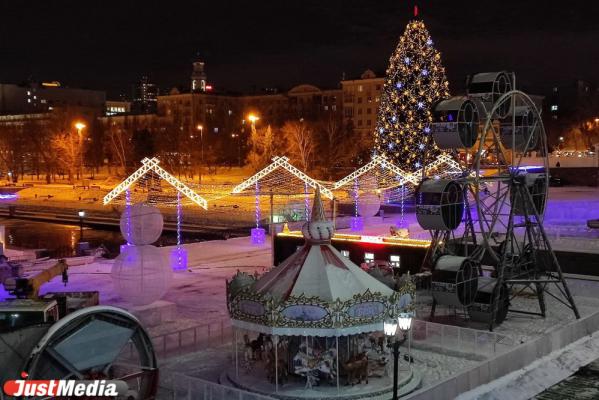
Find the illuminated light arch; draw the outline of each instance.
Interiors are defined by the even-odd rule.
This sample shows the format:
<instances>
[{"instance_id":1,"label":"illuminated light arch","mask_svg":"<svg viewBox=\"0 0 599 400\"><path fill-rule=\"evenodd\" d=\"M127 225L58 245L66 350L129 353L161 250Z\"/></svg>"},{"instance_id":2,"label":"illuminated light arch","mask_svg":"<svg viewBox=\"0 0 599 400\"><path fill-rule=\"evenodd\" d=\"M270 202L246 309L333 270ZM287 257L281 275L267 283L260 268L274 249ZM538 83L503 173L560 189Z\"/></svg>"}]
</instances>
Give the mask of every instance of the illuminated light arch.
<instances>
[{"instance_id":1,"label":"illuminated light arch","mask_svg":"<svg viewBox=\"0 0 599 400\"><path fill-rule=\"evenodd\" d=\"M247 189L251 189L255 187L256 183L278 169L281 168L295 176L307 185L315 189L319 188L321 194L333 200L334 195L330 190L314 179L290 164L287 157L281 157L275 156L272 163L238 185L233 188L232 193L237 194L242 192Z\"/></svg>"},{"instance_id":2,"label":"illuminated light arch","mask_svg":"<svg viewBox=\"0 0 599 400\"><path fill-rule=\"evenodd\" d=\"M196 204L204 209L207 209L207 201L202 197L191 189L185 184L173 176L161 167L158 165L160 161L155 157L151 159L145 158L142 161L142 166L123 181L104 197L103 202L104 206L108 204L118 196L125 191L134 183L146 174L151 171L155 173L175 188L179 192L184 195Z\"/></svg>"},{"instance_id":3,"label":"illuminated light arch","mask_svg":"<svg viewBox=\"0 0 599 400\"><path fill-rule=\"evenodd\" d=\"M445 153L441 153L435 160L424 167L424 171L425 177L432 170L439 170L439 176L448 177L452 177L462 175L463 171L459 163L454 160L451 156ZM419 183L422 178L422 167L411 174L413 178ZM442 169L441 167L447 167Z\"/></svg>"},{"instance_id":4,"label":"illuminated light arch","mask_svg":"<svg viewBox=\"0 0 599 400\"><path fill-rule=\"evenodd\" d=\"M379 167L384 169L389 172L389 174L393 175L396 180L395 186L399 186L410 183L417 185L419 181L418 177L399 168L393 164L383 155L376 155L369 163L358 169L335 183L333 187L335 190L349 184L353 184L359 177Z\"/></svg>"}]
</instances>

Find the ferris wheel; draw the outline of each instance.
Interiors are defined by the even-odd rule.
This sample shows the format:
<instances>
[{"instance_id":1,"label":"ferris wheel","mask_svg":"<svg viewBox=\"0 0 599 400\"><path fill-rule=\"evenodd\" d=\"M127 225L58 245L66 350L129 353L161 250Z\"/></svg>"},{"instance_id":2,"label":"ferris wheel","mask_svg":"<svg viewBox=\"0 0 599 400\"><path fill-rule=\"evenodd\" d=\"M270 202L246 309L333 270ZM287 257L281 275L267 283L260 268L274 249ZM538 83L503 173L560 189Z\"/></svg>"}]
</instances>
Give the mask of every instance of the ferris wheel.
<instances>
[{"instance_id":1,"label":"ferris wheel","mask_svg":"<svg viewBox=\"0 0 599 400\"><path fill-rule=\"evenodd\" d=\"M540 113L534 101L524 92L515 89L515 76L504 72L475 74L470 80L467 96L457 96L438 102L433 112L432 135L438 147L452 153L461 164L462 177L452 180L425 179L420 186L416 199L418 223L432 232L432 244L424 265L432 271L433 317L436 304L466 307L471 319L487 322L491 330L506 317L511 299L524 291L531 291L539 300L539 315L546 316L545 293L572 309L577 319L579 314L543 227L543 219L548 193L549 171L546 135ZM530 155L535 155L536 165L525 165L525 159L531 160ZM482 273L486 266L491 268L491 274ZM526 310L510 310L514 312L532 313Z\"/></svg>"},{"instance_id":2,"label":"ferris wheel","mask_svg":"<svg viewBox=\"0 0 599 400\"><path fill-rule=\"evenodd\" d=\"M128 385L126 398L141 400L155 398L158 382L158 367L152 343L148 334L133 315L124 310L109 306L93 306L76 311L57 321L41 336L34 331L16 331L13 335L27 338L19 341L29 354L23 365L14 364L7 366L7 372L16 376L22 371L27 371L29 380L52 379L83 380L103 379L108 380L122 380ZM11 341L11 336L7 335L7 340Z\"/></svg>"}]
</instances>

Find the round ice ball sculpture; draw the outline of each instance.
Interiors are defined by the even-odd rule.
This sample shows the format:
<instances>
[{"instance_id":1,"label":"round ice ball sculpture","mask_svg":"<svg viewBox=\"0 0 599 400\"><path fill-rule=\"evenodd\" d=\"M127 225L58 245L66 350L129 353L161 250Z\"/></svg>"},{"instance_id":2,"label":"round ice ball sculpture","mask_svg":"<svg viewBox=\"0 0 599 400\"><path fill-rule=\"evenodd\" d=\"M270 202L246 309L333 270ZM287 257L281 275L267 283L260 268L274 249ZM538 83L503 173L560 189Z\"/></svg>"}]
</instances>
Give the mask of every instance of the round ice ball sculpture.
<instances>
[{"instance_id":1,"label":"round ice ball sculpture","mask_svg":"<svg viewBox=\"0 0 599 400\"><path fill-rule=\"evenodd\" d=\"M359 195L357 203L358 214L363 217L372 217L376 215L379 211L381 205L381 201L378 195L373 193L365 193Z\"/></svg>"},{"instance_id":2,"label":"round ice ball sculpture","mask_svg":"<svg viewBox=\"0 0 599 400\"><path fill-rule=\"evenodd\" d=\"M120 223L120 229L122 234L129 244L140 245L148 245L157 241L162 233L163 225L163 217L159 210L155 207L144 203L136 203L128 208L121 214Z\"/></svg>"},{"instance_id":3,"label":"round ice ball sculpture","mask_svg":"<svg viewBox=\"0 0 599 400\"><path fill-rule=\"evenodd\" d=\"M147 245L141 246L125 246L120 255L116 258L112 268L111 275L115 289L120 296L126 301L135 305L143 305L148 304L160 299L167 291L169 288L172 277L172 272L166 258L161 250L155 246Z\"/></svg>"}]
</instances>

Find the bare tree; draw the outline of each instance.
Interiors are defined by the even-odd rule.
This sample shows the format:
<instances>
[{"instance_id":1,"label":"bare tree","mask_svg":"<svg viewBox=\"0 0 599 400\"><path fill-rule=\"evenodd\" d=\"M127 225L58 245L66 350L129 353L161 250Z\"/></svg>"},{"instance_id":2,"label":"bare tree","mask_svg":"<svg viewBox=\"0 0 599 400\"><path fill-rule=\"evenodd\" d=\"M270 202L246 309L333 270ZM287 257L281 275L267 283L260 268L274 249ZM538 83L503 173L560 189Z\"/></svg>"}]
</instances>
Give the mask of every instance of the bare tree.
<instances>
[{"instance_id":1,"label":"bare tree","mask_svg":"<svg viewBox=\"0 0 599 400\"><path fill-rule=\"evenodd\" d=\"M69 179L69 183L73 184L76 170L81 157L81 147L80 140L76 132L75 133L71 128L54 136L52 140L52 146L55 152L58 165L65 171L66 171Z\"/></svg>"},{"instance_id":2,"label":"bare tree","mask_svg":"<svg viewBox=\"0 0 599 400\"><path fill-rule=\"evenodd\" d=\"M329 118L318 125L319 134L318 149L319 150L317 159L319 165L322 169L322 173L323 177L329 180L333 180L335 169L347 165L355 151L361 145L358 142L349 140L347 132L340 121L333 117Z\"/></svg>"},{"instance_id":3,"label":"bare tree","mask_svg":"<svg viewBox=\"0 0 599 400\"><path fill-rule=\"evenodd\" d=\"M22 127L17 125L3 125L0 130L0 157L2 162L8 171L11 172L11 178L13 182L17 182L19 173L24 174L24 167L23 162L26 151L26 144L22 134Z\"/></svg>"},{"instance_id":4,"label":"bare tree","mask_svg":"<svg viewBox=\"0 0 599 400\"><path fill-rule=\"evenodd\" d=\"M284 124L281 130L282 134L287 140L287 152L294 161L298 162L303 171L307 171L312 165L313 158L316 147L312 129L307 122L302 120L298 121L289 121Z\"/></svg>"},{"instance_id":5,"label":"bare tree","mask_svg":"<svg viewBox=\"0 0 599 400\"><path fill-rule=\"evenodd\" d=\"M114 159L122 170L122 174L126 174L127 170L127 166L128 156L131 152L131 131L124 126L120 126L113 122L108 122L108 127L106 127L106 135L108 142L109 153Z\"/></svg>"},{"instance_id":6,"label":"bare tree","mask_svg":"<svg viewBox=\"0 0 599 400\"><path fill-rule=\"evenodd\" d=\"M56 164L55 155L52 146L52 135L53 137L52 121L44 120L46 121L30 121L23 126L23 134L25 138L30 145L32 154L38 165L43 165L46 183L51 183L52 177Z\"/></svg>"},{"instance_id":7,"label":"bare tree","mask_svg":"<svg viewBox=\"0 0 599 400\"><path fill-rule=\"evenodd\" d=\"M275 154L275 144L273 132L270 125L258 131L253 125L249 139L250 150L247 157L248 164L256 171L267 165Z\"/></svg>"}]
</instances>

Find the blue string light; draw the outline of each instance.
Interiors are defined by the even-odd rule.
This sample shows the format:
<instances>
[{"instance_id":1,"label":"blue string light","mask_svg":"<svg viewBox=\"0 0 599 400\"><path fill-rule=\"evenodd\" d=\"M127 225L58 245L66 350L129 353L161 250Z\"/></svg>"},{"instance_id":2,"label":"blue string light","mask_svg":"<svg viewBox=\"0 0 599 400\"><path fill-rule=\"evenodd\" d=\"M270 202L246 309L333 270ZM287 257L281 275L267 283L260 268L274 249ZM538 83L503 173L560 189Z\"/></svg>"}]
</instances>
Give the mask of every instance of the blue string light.
<instances>
[{"instance_id":1,"label":"blue string light","mask_svg":"<svg viewBox=\"0 0 599 400\"><path fill-rule=\"evenodd\" d=\"M259 228L259 222L261 218L260 200L260 196L259 181L256 181L255 188L255 216L256 228Z\"/></svg>"}]
</instances>

